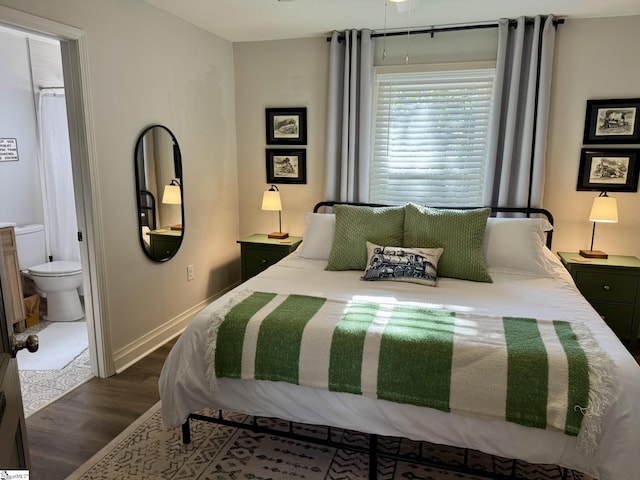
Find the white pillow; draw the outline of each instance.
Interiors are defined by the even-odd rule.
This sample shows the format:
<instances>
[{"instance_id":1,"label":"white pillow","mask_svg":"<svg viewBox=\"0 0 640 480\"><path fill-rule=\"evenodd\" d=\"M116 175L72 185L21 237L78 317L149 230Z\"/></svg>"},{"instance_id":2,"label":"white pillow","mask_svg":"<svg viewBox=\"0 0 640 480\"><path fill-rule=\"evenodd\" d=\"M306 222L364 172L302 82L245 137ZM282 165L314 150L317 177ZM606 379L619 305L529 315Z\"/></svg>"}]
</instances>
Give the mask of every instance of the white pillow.
<instances>
[{"instance_id":1,"label":"white pillow","mask_svg":"<svg viewBox=\"0 0 640 480\"><path fill-rule=\"evenodd\" d=\"M490 217L487 222L483 246L486 266L493 271L503 271L507 273L516 273L540 276L551 276L545 253L546 231L550 231L554 227L544 218L496 218Z\"/></svg>"},{"instance_id":2,"label":"white pillow","mask_svg":"<svg viewBox=\"0 0 640 480\"><path fill-rule=\"evenodd\" d=\"M299 256L304 258L315 259L328 260L331 250L333 242L335 229L335 214L323 214L306 212L304 215L306 227L303 236L303 241L299 251Z\"/></svg>"}]
</instances>

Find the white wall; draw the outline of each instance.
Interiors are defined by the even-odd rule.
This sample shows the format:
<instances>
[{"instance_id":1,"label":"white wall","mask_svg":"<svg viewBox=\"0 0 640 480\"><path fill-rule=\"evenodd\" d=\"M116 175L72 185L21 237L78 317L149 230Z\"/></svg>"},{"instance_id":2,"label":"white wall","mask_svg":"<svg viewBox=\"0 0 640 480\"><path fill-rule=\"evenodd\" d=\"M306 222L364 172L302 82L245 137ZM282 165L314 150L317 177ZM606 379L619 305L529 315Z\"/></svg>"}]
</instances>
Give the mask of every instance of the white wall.
<instances>
[{"instance_id":1,"label":"white wall","mask_svg":"<svg viewBox=\"0 0 640 480\"><path fill-rule=\"evenodd\" d=\"M0 221L10 221L18 224L31 223L43 223L44 214L42 204L42 198L37 156L36 118L33 92L31 88L31 73L29 62L28 42L26 38L0 31L0 49L2 56L0 63L0 132L0 138L15 138L17 142L19 161L0 162Z\"/></svg>"},{"instance_id":2,"label":"white wall","mask_svg":"<svg viewBox=\"0 0 640 480\"><path fill-rule=\"evenodd\" d=\"M555 215L554 251L575 251L590 247L592 226L588 218L593 199L599 192L576 192L580 153L583 134L587 99L628 98L640 98L640 64L638 60L638 47L640 43L640 16L612 18L569 20L558 28L551 103L549 140L547 154L548 159L544 203ZM640 256L640 193L612 193L618 202L619 224L597 224L594 247L612 254Z\"/></svg>"},{"instance_id":3,"label":"white wall","mask_svg":"<svg viewBox=\"0 0 640 480\"><path fill-rule=\"evenodd\" d=\"M306 106L308 110L307 185L280 185L284 204L283 229L293 234L303 234L303 212L310 210L323 194L328 46L324 37L283 41L231 44L141 2L121 0L0 0L0 4L82 29L88 33L89 71L96 147L99 160L97 186L101 200L100 217L105 235L108 310L104 319L111 327L113 349L117 360L131 358L142 340L160 344L165 327L187 310L239 280L239 252L235 242L241 235L275 230L277 215L259 210L262 193L266 188L264 108L282 106ZM570 20L559 27L551 113L545 205L556 214L555 250L575 250L589 246L591 224L586 220L594 194L575 191L586 99L639 97L640 66L634 61L640 40L640 17L621 17L608 19ZM132 155L138 133L150 123L164 123L176 134L182 150L185 193L185 240L179 254L168 263L153 264L143 254L138 244ZM597 227L596 247L615 253L640 255L640 245L636 240L640 231L640 197L637 193L618 194L621 223ZM195 281L186 282L187 264L195 264Z\"/></svg>"},{"instance_id":4,"label":"white wall","mask_svg":"<svg viewBox=\"0 0 640 480\"><path fill-rule=\"evenodd\" d=\"M102 319L110 325L112 348L118 368L164 342L174 321L190 309L239 280L238 237L238 193L234 102L233 51L230 43L139 1L117 0L0 0L1 5L82 29L87 35L89 79L98 167L96 182L100 214L94 221L102 223L106 261L106 300L108 307ZM184 183L185 237L179 253L168 263L153 263L142 252L138 238L133 155L137 136L147 126L155 123L165 124L176 135L182 151ZM189 263L195 266L195 280L187 282L186 267Z\"/></svg>"},{"instance_id":5,"label":"white wall","mask_svg":"<svg viewBox=\"0 0 640 480\"><path fill-rule=\"evenodd\" d=\"M310 211L317 202L327 200L324 196L327 82L328 78L329 44L324 37L262 42L247 42L234 45L237 132L238 138L238 165L240 196L240 232L242 236L257 232L266 233L277 229L277 213L260 211L263 190L267 189L265 155L265 107L306 106L308 118L307 185L278 185L283 202L282 229L292 234L302 235L304 231L304 212ZM411 63L452 61L495 60L497 29L464 32L457 36L448 33L438 34L433 39L427 36L412 37L408 46L405 37L389 37L384 42L388 58L382 59L382 40L378 39L376 65L403 64L408 51ZM459 44L466 44L463 50Z\"/></svg>"},{"instance_id":6,"label":"white wall","mask_svg":"<svg viewBox=\"0 0 640 480\"><path fill-rule=\"evenodd\" d=\"M480 61L495 61L497 51L498 29L494 28L444 32L439 32L432 37L427 34L412 35L408 37L404 35L376 38L376 47L374 64L378 66L395 65L404 65L408 55L409 64L446 63Z\"/></svg>"},{"instance_id":7,"label":"white wall","mask_svg":"<svg viewBox=\"0 0 640 480\"><path fill-rule=\"evenodd\" d=\"M307 185L279 184L283 206L282 219L282 230L294 235L302 235L304 228L303 212L311 211L316 202L323 200L324 180L327 81L328 77L328 45L324 37L278 41L238 43L234 45L237 132L238 140L238 171L240 195L240 235L244 236L254 233L266 233L277 230L278 224L277 212L261 212L262 193L270 187L266 182L266 157L265 107L307 107L307 143L306 150L307 172Z\"/></svg>"},{"instance_id":8,"label":"white wall","mask_svg":"<svg viewBox=\"0 0 640 480\"><path fill-rule=\"evenodd\" d=\"M640 64L634 61L640 41L640 16L610 18L569 20L558 28L552 92L544 206L556 216L553 251L576 251L590 246L592 224L588 220L591 203L597 192L576 192L576 185L587 98L640 97ZM302 212L308 211L324 192L323 148L326 118L326 87L323 83L328 75L328 45L324 38L302 39L235 44L239 184L242 194L240 205L241 234L274 230L274 218L259 210L261 190L266 187L264 176L264 107L305 105L305 98L317 105L309 108L310 118L309 165L313 170L307 186L282 186L284 202L283 227L297 234L303 233ZM379 38L376 53L376 64L402 64L408 51L410 62L488 60L495 54L496 29L476 32L463 32L463 36L472 36L473 49L451 48L454 34L438 34L432 39L428 37L419 49L416 39L407 46L402 37L386 38L387 60L383 63ZM601 224L597 226L595 248L618 254L640 256L640 193L615 193L619 207L620 222L616 224Z\"/></svg>"}]
</instances>

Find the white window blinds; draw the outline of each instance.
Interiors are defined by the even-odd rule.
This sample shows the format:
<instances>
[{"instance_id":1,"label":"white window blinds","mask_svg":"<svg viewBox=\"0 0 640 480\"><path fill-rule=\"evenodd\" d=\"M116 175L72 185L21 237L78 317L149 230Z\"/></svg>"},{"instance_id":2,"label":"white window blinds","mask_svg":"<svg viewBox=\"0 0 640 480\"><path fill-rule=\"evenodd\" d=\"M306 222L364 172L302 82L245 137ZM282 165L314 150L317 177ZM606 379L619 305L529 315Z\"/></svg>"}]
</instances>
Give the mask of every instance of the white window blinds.
<instances>
[{"instance_id":1,"label":"white window blinds","mask_svg":"<svg viewBox=\"0 0 640 480\"><path fill-rule=\"evenodd\" d=\"M495 72L494 68L429 72L378 73L376 77L375 122L373 156L371 165L369 201L376 203L404 203L409 201L434 206L478 206L482 204L487 146L488 129Z\"/></svg>"}]
</instances>

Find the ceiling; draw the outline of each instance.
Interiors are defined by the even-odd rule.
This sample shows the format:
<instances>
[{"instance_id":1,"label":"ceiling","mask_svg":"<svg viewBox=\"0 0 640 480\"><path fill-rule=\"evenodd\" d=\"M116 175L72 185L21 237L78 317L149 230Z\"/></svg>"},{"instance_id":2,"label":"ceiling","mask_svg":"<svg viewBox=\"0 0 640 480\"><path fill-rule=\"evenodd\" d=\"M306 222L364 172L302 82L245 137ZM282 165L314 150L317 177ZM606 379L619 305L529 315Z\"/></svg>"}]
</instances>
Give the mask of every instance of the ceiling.
<instances>
[{"instance_id":1,"label":"ceiling","mask_svg":"<svg viewBox=\"0 0 640 480\"><path fill-rule=\"evenodd\" d=\"M349 28L369 28L374 30L399 29L472 23L492 22L502 17L515 18L519 16L552 13L559 17L604 17L640 14L640 1L636 0L409 0L403 4L396 4L382 0L143 0L147 3L159 8L232 42L259 41L317 36L324 35L333 30L343 30Z\"/></svg>"}]
</instances>

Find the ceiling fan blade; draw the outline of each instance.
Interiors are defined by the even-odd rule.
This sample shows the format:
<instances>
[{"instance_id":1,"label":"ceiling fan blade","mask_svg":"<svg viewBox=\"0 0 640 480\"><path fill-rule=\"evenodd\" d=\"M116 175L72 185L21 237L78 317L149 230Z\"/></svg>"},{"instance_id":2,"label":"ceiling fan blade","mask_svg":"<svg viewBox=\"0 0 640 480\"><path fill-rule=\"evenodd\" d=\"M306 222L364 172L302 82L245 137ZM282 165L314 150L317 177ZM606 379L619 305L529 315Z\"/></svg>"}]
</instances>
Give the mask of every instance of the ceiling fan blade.
<instances>
[{"instance_id":1,"label":"ceiling fan blade","mask_svg":"<svg viewBox=\"0 0 640 480\"><path fill-rule=\"evenodd\" d=\"M398 13L402 13L417 9L421 7L422 5L422 0L407 0L403 2L395 4Z\"/></svg>"}]
</instances>

